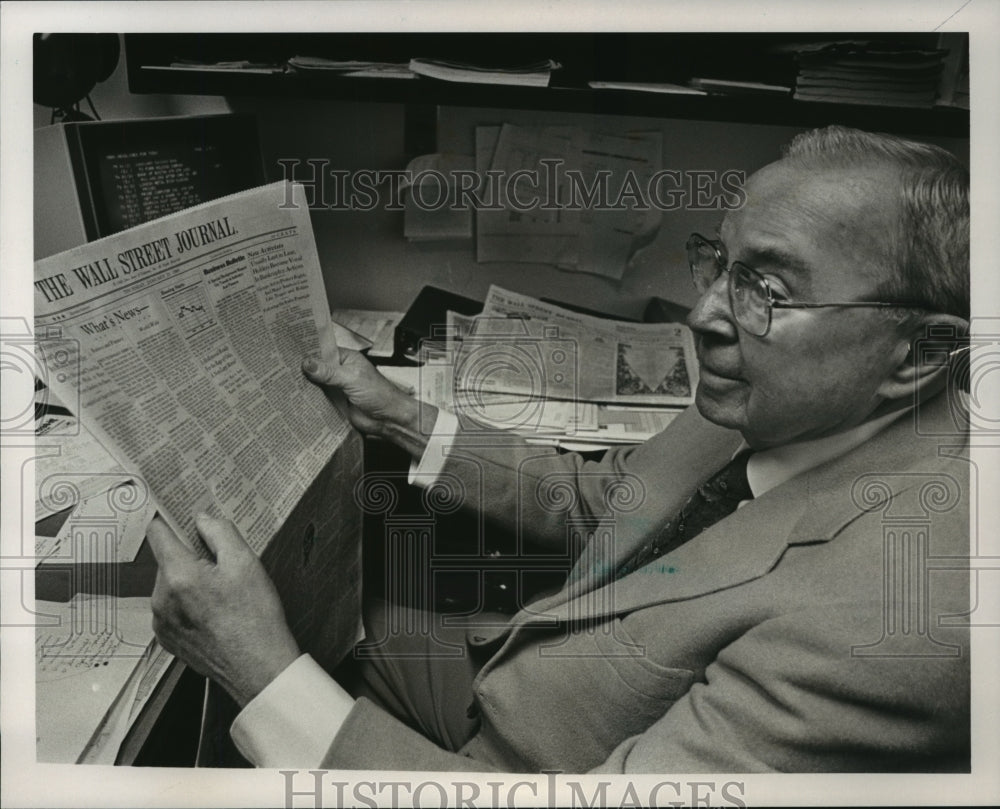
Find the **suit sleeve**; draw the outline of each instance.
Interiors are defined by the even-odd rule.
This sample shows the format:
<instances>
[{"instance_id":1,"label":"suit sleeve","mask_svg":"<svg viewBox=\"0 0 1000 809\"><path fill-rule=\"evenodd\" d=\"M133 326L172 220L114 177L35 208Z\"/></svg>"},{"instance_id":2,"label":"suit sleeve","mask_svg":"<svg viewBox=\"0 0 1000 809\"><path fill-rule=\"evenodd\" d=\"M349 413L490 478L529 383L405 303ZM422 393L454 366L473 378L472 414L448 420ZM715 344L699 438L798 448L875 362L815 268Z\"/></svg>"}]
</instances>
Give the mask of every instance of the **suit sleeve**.
<instances>
[{"instance_id":1,"label":"suit sleeve","mask_svg":"<svg viewBox=\"0 0 1000 809\"><path fill-rule=\"evenodd\" d=\"M500 770L487 762L445 750L362 696L358 699L336 736L321 764L320 769L343 769L487 772Z\"/></svg>"},{"instance_id":2,"label":"suit sleeve","mask_svg":"<svg viewBox=\"0 0 1000 809\"><path fill-rule=\"evenodd\" d=\"M694 486L708 477L729 459L741 440L737 433L710 424L691 406L665 430L642 445L611 448L598 463L575 453L558 454L554 449L532 445L509 433L461 431L455 438L438 482L444 486L459 486L466 507L477 509L488 519L537 546L561 552L564 548L567 520L604 516L619 509L629 511L634 530L648 531L668 518L683 504L684 497L672 499L659 496L663 481L679 469Z\"/></svg>"},{"instance_id":3,"label":"suit sleeve","mask_svg":"<svg viewBox=\"0 0 1000 809\"><path fill-rule=\"evenodd\" d=\"M870 622L852 620L853 606L841 610L821 609L784 615L760 624L722 650L706 671L706 681L697 683L647 731L622 742L596 772L753 772L950 771L968 767L969 688L968 649L963 632L954 629L954 655L939 647L940 656L904 656L859 656L851 650L879 639Z\"/></svg>"},{"instance_id":4,"label":"suit sleeve","mask_svg":"<svg viewBox=\"0 0 1000 809\"><path fill-rule=\"evenodd\" d=\"M706 682L698 683L643 733L625 740L591 772L606 773L929 771L960 771L968 766L969 683L967 646L960 655L924 658L852 657L851 647L872 637L856 635L857 624L849 620L834 629L830 623L849 616L826 609L780 617L760 624L723 650L706 672ZM448 771L497 771L491 763L442 749L363 698L358 701L323 761L324 768Z\"/></svg>"}]
</instances>

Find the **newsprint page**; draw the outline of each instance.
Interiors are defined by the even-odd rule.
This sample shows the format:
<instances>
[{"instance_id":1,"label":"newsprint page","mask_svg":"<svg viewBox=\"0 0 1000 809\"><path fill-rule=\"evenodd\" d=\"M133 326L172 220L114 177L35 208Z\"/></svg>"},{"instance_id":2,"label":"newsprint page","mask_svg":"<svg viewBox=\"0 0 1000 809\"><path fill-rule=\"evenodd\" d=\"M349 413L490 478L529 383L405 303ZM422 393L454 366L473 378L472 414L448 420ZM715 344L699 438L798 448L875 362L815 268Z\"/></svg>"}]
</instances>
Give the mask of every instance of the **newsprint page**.
<instances>
[{"instance_id":1,"label":"newsprint page","mask_svg":"<svg viewBox=\"0 0 1000 809\"><path fill-rule=\"evenodd\" d=\"M26 807L519 807L1000 805L1000 378L1000 228L1000 5L984 0L617 1L257 0L1 3L0 18L0 807ZM33 246L34 130L68 121L120 121L233 114L256 118L266 183L37 260ZM157 641L150 597L158 571L147 527L158 514L202 570L219 562L194 523L199 511L232 521L273 582L301 656L237 720L260 758L293 765L249 767L232 755L239 704L189 671ZM890 216L890 176L835 164L761 175L797 134L836 124L942 147L971 175L971 303L961 315L935 308L956 276L939 243L961 241L965 227L940 226L956 201L936 187L904 199L921 221ZM430 210L425 202L486 170L524 192L557 172L553 154L584 176L606 174L605 194L647 202L652 186L669 191L650 208L482 205L480 210ZM442 410L419 434L364 436L341 396L309 381L302 360L318 355L380 368L383 388ZM794 429L847 403L889 359L896 376L877 396L906 392L906 403L834 441L760 441L731 414ZM123 47L115 64L96 66L74 53L60 70L103 76L82 89L67 77L63 109L37 100L36 44L57 34L115 34ZM405 358L388 337L426 285L484 304L481 312L438 312L451 342ZM764 79L756 59L731 52L737 34L773 39L795 71L786 83ZM598 36L563 53L500 53L501 34ZM899 289L868 284L886 256L923 269L918 307ZM898 309L945 317L946 329L890 342ZM149 65L124 45L172 35ZM878 50L895 34L921 37L917 53ZM405 45L370 57L356 47L384 34ZM535 357L544 392L504 357ZM373 595L408 606L365 623ZM927 368L945 366L932 397L915 396ZM239 48L201 48L212 34L238 35ZM357 681L367 648L382 680ZM345 187L369 206L329 203ZM966 42L966 56L948 61L945 43ZM689 34L699 46L650 47ZM900 70L887 86L864 71ZM797 263L796 248L833 260ZM428 173L409 188L398 176L410 170ZM462 57L436 52L449 35ZM854 157L870 169L872 140ZM867 216L837 219L855 201Z\"/></svg>"},{"instance_id":2,"label":"newsprint page","mask_svg":"<svg viewBox=\"0 0 1000 809\"><path fill-rule=\"evenodd\" d=\"M60 500L77 481L106 480L84 504L106 499L151 518L153 508L198 554L209 555L193 524L199 511L231 520L259 557L350 433L346 419L300 371L302 358L317 355L330 318L302 186L279 182L192 208L37 262L35 269L35 326L45 383L55 397L80 417L81 425L131 477L127 486L120 485L123 475L62 474L57 458L39 462L39 496L43 511L57 510L48 500ZM68 603L38 600L39 611L54 617L38 630L37 731L40 761L114 761L114 753L169 659L152 639L150 609L145 599L78 594ZM73 561L83 546L86 562L134 559L121 545L140 540L146 524L118 526L115 549L88 548L87 534L79 531L82 509L54 536L35 540L46 569ZM344 546L327 588L309 591L305 581L275 583L305 591L303 597L319 601L332 593L330 614L357 615L356 544L347 510L337 515ZM103 629L93 634L64 631L91 622ZM39 442L46 445L59 437L48 432ZM341 487L350 491L352 480L344 476Z\"/></svg>"},{"instance_id":3,"label":"newsprint page","mask_svg":"<svg viewBox=\"0 0 1000 809\"><path fill-rule=\"evenodd\" d=\"M166 519L180 536L199 543L191 513L215 507L236 525L258 555L349 430L346 420L298 370L303 357L320 353L319 334L330 320L302 188L280 183L213 202L36 263L35 329L43 334L49 385L63 402L69 403L114 457L147 480Z\"/></svg>"}]
</instances>

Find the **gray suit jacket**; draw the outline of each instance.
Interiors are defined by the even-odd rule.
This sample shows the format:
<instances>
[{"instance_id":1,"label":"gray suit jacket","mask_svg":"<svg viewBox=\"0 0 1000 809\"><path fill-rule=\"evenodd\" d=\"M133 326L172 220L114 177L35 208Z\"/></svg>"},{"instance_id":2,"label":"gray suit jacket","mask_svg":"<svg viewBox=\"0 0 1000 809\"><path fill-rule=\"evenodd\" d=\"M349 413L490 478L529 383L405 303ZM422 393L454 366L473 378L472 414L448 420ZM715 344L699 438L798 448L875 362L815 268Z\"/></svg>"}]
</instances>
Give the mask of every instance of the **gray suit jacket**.
<instances>
[{"instance_id":1,"label":"gray suit jacket","mask_svg":"<svg viewBox=\"0 0 1000 809\"><path fill-rule=\"evenodd\" d=\"M462 432L445 466L443 480L457 482L473 505L554 554L579 554L566 587L523 608L505 625L471 640L495 650L473 685L482 720L478 733L458 753L443 750L364 699L358 701L323 762L329 768L602 772L961 771L969 765L968 554L969 550L967 437L943 394L853 451L794 478L752 501L677 550L617 581L610 573L678 510L695 488L729 459L741 437L704 421L692 407L661 434L642 446L614 451L597 464L540 450L504 437Z\"/></svg>"}]
</instances>

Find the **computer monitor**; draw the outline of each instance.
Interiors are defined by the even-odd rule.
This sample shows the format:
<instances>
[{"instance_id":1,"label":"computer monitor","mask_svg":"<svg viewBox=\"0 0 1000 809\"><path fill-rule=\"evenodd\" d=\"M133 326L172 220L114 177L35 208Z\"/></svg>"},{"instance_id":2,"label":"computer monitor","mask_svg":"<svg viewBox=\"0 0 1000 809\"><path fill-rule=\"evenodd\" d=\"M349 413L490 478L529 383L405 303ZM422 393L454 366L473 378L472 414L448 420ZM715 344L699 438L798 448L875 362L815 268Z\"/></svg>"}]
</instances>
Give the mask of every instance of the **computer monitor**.
<instances>
[{"instance_id":1,"label":"computer monitor","mask_svg":"<svg viewBox=\"0 0 1000 809\"><path fill-rule=\"evenodd\" d=\"M197 204L266 183L255 117L242 114L67 123L39 129L35 134L35 219L36 259L100 238Z\"/></svg>"}]
</instances>

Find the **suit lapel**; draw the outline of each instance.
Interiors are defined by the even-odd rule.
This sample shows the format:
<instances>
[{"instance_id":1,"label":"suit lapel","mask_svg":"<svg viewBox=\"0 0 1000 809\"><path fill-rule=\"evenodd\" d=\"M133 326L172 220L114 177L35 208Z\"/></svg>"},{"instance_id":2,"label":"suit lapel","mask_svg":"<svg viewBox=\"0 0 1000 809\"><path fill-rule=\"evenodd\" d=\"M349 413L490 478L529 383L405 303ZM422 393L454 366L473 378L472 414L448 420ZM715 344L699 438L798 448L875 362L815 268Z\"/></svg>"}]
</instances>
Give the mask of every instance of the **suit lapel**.
<instances>
[{"instance_id":1,"label":"suit lapel","mask_svg":"<svg viewBox=\"0 0 1000 809\"><path fill-rule=\"evenodd\" d=\"M642 542L627 541L616 555L614 567L588 561L586 571L572 578L565 589L516 616L514 624L594 619L671 601L682 600L733 587L759 577L773 569L789 545L826 542L865 511L880 507L880 501L867 502L856 488L874 474L883 482L885 491L891 498L921 482L918 476L898 473L917 467L939 464L939 444L958 444L944 394L924 406L919 431L914 413L906 414L856 450L799 475L749 503L681 547L625 577L614 581L612 570Z\"/></svg>"},{"instance_id":2,"label":"suit lapel","mask_svg":"<svg viewBox=\"0 0 1000 809\"><path fill-rule=\"evenodd\" d=\"M735 586L763 575L773 568L788 545L791 533L808 512L808 504L803 497L808 484L800 476L795 482L782 486L751 502L680 547L626 576L598 583L593 576L576 587L570 585L544 611L558 620L587 619L627 612L665 602L687 599ZM598 587L586 589L596 583Z\"/></svg>"}]
</instances>

